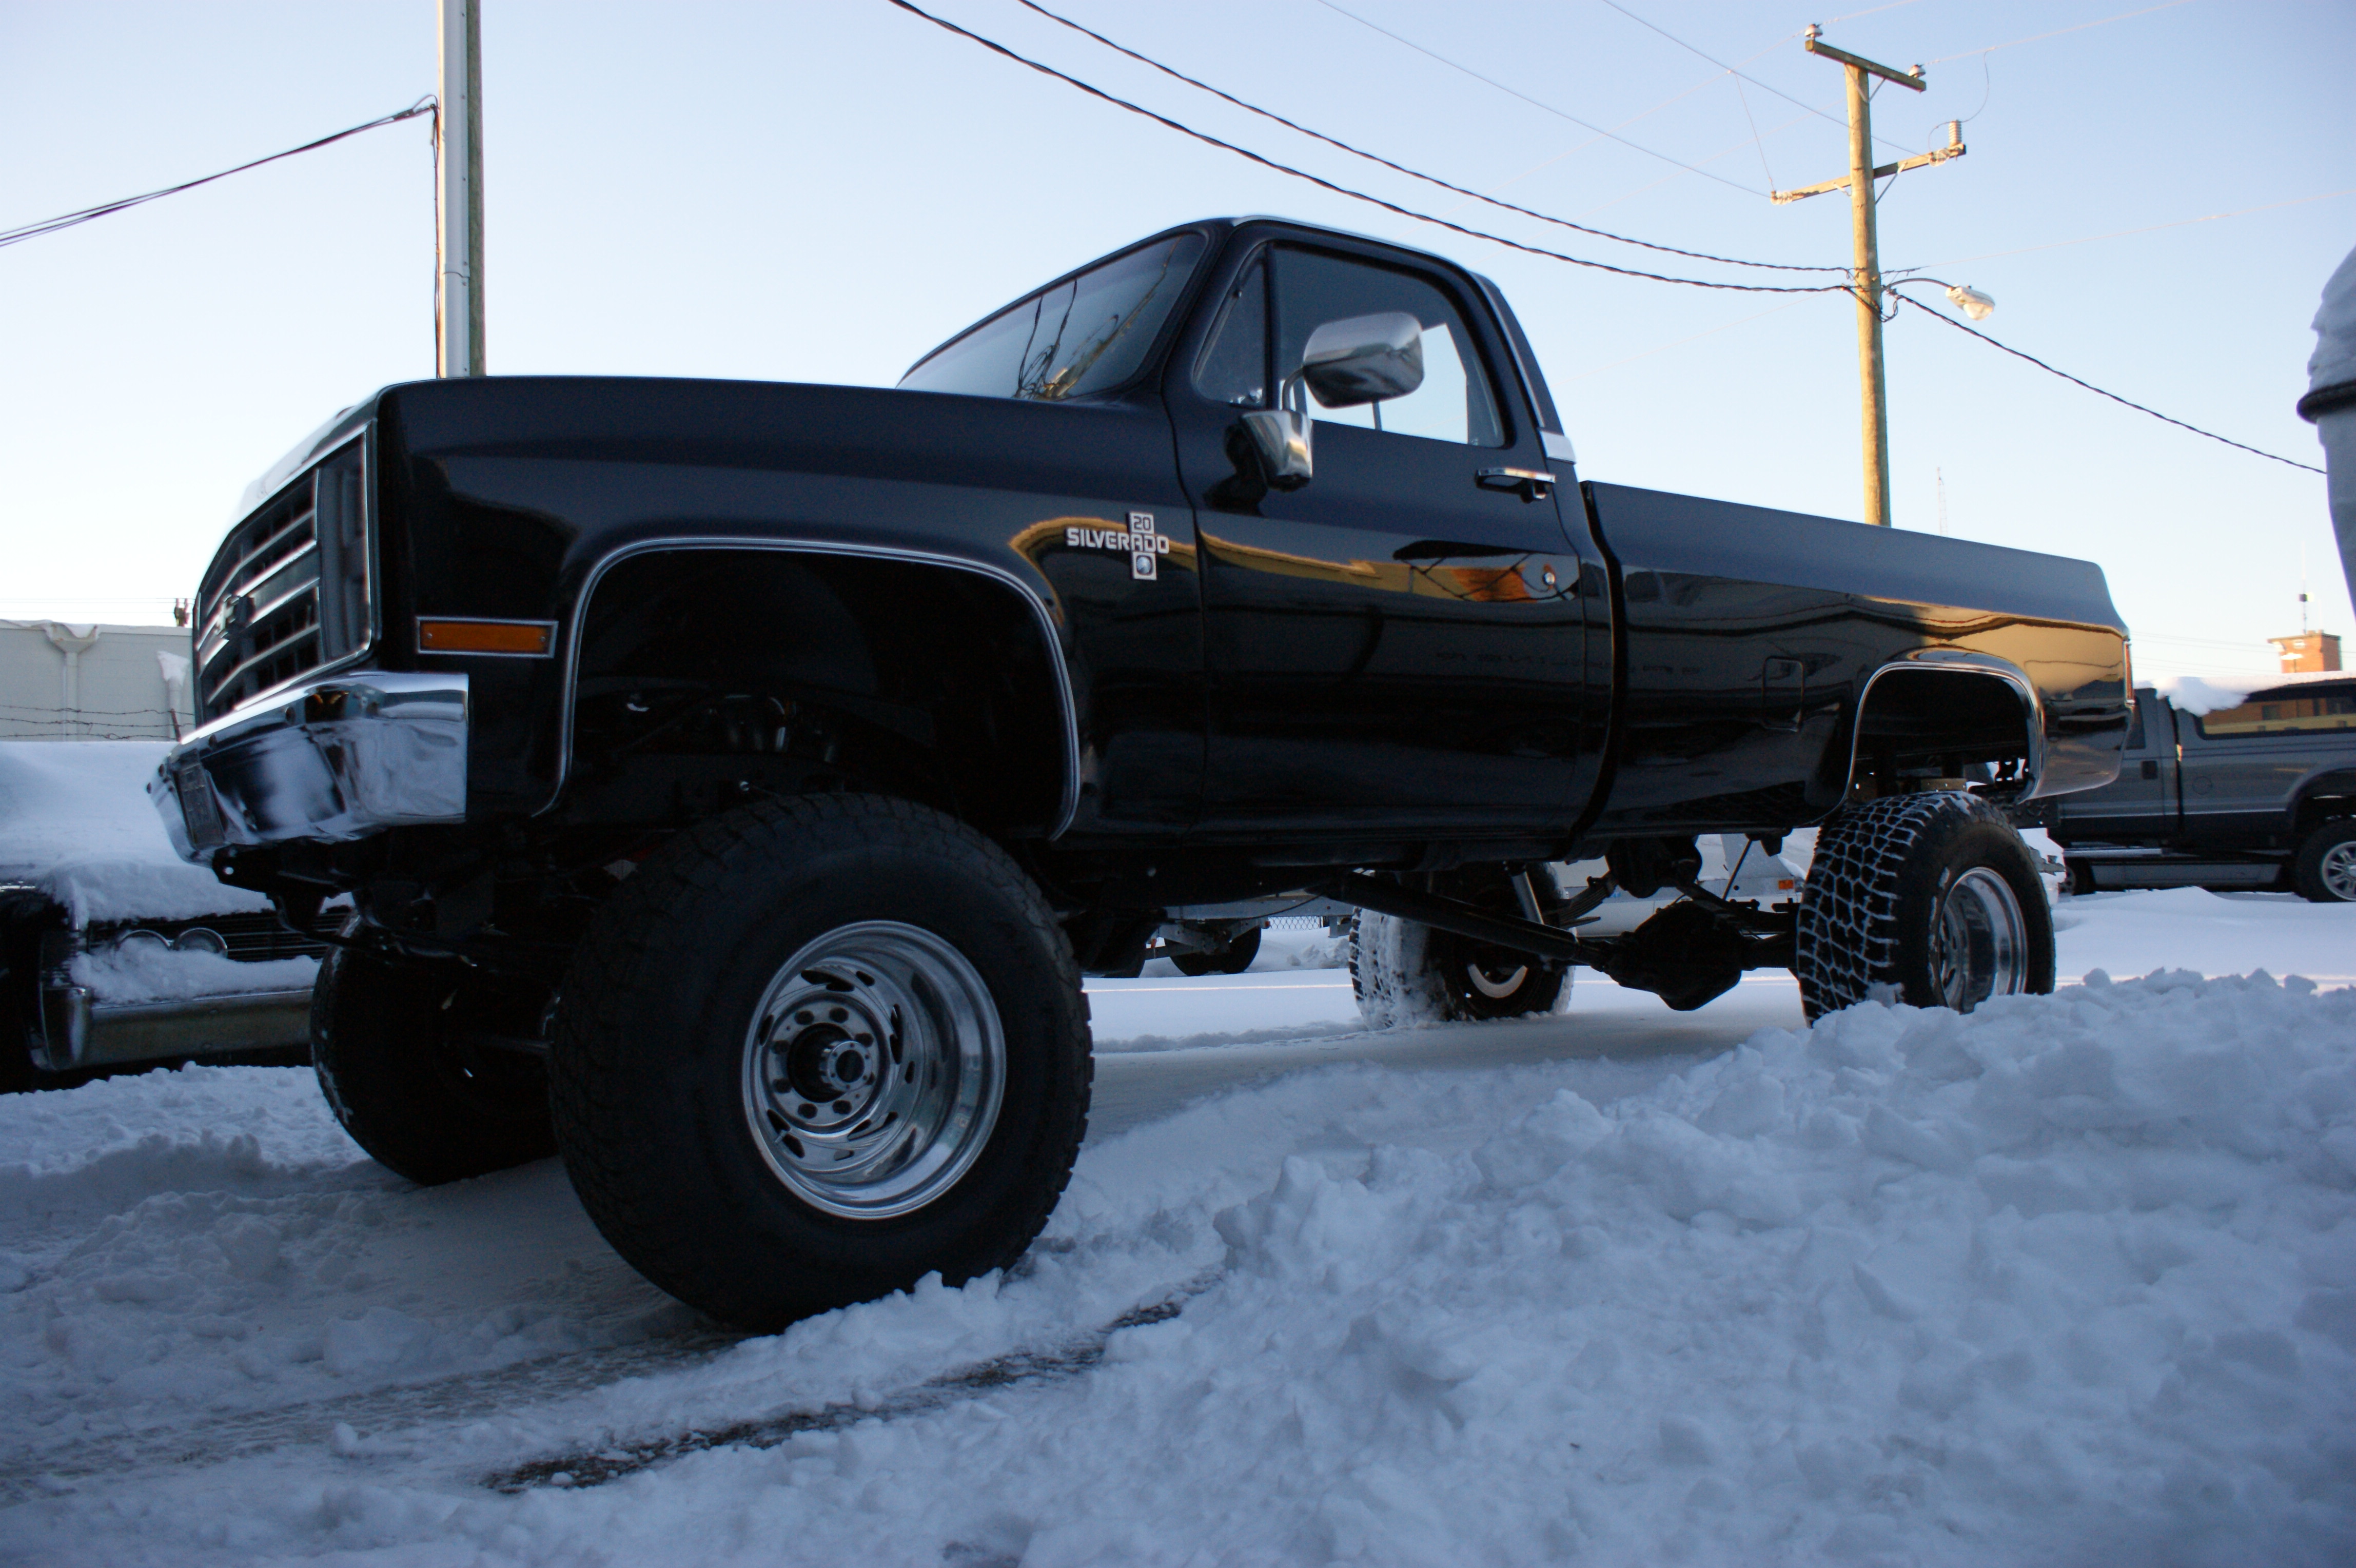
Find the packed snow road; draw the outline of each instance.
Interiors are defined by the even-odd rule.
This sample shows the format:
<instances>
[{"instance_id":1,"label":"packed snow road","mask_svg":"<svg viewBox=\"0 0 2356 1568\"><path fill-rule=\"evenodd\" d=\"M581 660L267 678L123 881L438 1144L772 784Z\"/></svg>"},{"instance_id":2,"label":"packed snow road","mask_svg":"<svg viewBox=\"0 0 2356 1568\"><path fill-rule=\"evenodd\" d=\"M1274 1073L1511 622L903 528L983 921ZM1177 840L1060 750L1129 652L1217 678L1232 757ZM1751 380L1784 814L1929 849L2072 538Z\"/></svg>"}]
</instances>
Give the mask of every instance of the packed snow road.
<instances>
[{"instance_id":1,"label":"packed snow road","mask_svg":"<svg viewBox=\"0 0 2356 1568\"><path fill-rule=\"evenodd\" d=\"M1955 1015L1864 1005L1805 1031L1792 985L1761 975L1696 1015L1584 982L1558 1017L1365 1034L1339 971L1286 966L1280 943L1253 975L1093 984L1099 1073L1091 1142L1047 1234L1012 1275L886 1299L749 1340L719 1332L640 1282L588 1227L553 1161L436 1190L412 1189L357 1155L300 1071L197 1068L0 1101L0 1560L48 1563L2332 1563L2356 1555L2356 938L2340 908L2190 892L2077 898L2062 908L2062 992Z\"/></svg>"}]
</instances>

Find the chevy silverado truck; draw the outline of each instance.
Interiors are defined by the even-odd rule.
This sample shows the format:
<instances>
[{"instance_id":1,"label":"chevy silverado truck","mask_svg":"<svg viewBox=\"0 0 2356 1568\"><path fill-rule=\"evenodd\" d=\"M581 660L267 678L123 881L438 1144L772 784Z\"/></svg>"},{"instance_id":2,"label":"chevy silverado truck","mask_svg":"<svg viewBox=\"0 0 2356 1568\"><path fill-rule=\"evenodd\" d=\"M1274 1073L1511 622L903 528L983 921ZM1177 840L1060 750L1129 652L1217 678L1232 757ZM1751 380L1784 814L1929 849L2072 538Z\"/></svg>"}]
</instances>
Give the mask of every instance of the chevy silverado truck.
<instances>
[{"instance_id":1,"label":"chevy silverado truck","mask_svg":"<svg viewBox=\"0 0 2356 1568\"><path fill-rule=\"evenodd\" d=\"M1372 1016L1489 1015L1535 1007L1574 963L1692 1008L1761 966L1795 970L1812 1015L1878 993L1957 1007L2053 983L2051 917L2007 807L2110 781L2128 724L2124 629L2093 564L1580 479L1543 374L1492 283L1439 256L1297 223L1254 219L1173 228L1056 280L927 353L894 388L527 376L396 384L339 416L261 480L200 584L194 628L201 721L150 788L183 851L334 947L314 995L314 1064L336 1114L373 1156L421 1183L462 1177L557 1151L603 1234L655 1283L724 1320L766 1326L941 1275L954 1283L1019 1257L1058 1199L1085 1130L1091 1062L1082 972L1133 972L1149 942L1195 929L1214 949L1276 899L1327 898L1356 908L1355 964ZM1804 897L1777 908L1698 882L1696 834L1739 833L1770 854L1800 824L1821 824ZM1684 894L1631 932L1580 934L1612 890ZM1531 870L1590 857L1608 870L1569 890Z\"/></svg>"},{"instance_id":2,"label":"chevy silverado truck","mask_svg":"<svg viewBox=\"0 0 2356 1568\"><path fill-rule=\"evenodd\" d=\"M2295 891L2315 903L2356 902L2356 676L2319 674L2286 679L2233 706L2196 714L2178 708L2154 688L2139 688L2118 779L2094 790L2032 802L2022 810L2063 847L2072 892L2198 886L2218 891Z\"/></svg>"}]
</instances>

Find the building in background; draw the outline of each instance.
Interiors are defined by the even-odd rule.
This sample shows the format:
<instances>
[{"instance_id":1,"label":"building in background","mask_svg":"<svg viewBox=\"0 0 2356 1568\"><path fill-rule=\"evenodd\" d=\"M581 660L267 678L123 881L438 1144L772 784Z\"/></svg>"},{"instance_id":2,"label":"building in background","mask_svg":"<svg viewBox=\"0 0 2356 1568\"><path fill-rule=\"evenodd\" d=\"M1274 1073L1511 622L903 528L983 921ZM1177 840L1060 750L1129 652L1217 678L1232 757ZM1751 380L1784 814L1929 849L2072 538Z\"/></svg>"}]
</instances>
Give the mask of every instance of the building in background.
<instances>
[{"instance_id":1,"label":"building in background","mask_svg":"<svg viewBox=\"0 0 2356 1568\"><path fill-rule=\"evenodd\" d=\"M183 627L0 620L0 739L175 739L192 724L189 630Z\"/></svg>"},{"instance_id":2,"label":"building in background","mask_svg":"<svg viewBox=\"0 0 2356 1568\"><path fill-rule=\"evenodd\" d=\"M2283 673L2306 673L2341 671L2341 639L2335 634L2309 631L2294 636L2278 637L2268 639L2279 655Z\"/></svg>"}]
</instances>

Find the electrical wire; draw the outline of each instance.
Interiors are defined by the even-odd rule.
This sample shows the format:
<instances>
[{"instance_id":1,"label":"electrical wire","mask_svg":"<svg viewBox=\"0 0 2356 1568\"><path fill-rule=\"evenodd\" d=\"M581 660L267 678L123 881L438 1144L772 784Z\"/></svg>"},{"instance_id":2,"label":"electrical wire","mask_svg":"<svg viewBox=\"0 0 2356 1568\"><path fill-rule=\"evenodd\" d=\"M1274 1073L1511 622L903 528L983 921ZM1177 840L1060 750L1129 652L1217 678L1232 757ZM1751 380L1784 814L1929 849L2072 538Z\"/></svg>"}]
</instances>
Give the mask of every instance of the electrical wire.
<instances>
[{"instance_id":1,"label":"electrical wire","mask_svg":"<svg viewBox=\"0 0 2356 1568\"><path fill-rule=\"evenodd\" d=\"M1318 4L1365 27L1542 111L1639 152L1751 195L1768 194L1638 144L1526 93L1353 13L1331 0L1317 0Z\"/></svg>"},{"instance_id":2,"label":"electrical wire","mask_svg":"<svg viewBox=\"0 0 2356 1568\"><path fill-rule=\"evenodd\" d=\"M1996 259L2118 238L2135 236L2178 227L2195 225L2356 194L2356 186L2325 193L2132 229L1963 258L1941 260L1913 267L1892 269L1897 274L1913 273L1931 265L1950 266L1978 261Z\"/></svg>"},{"instance_id":3,"label":"electrical wire","mask_svg":"<svg viewBox=\"0 0 2356 1568\"><path fill-rule=\"evenodd\" d=\"M1716 82L1718 77L1712 77L1689 86L1617 123L1615 130L1622 129L1644 120L1675 103L1703 91ZM1586 140L1552 156L1497 183L1494 188L1505 188L1564 159L1585 150L1602 137L1591 136ZM1801 34L1794 32L1759 51L1738 61L1736 65L1746 65L1772 52ZM1772 135L1792 124L1797 124L1796 119L1771 128L1759 136ZM1638 188L1638 191L1650 188L1676 177L1672 175L1660 181L1650 182L1645 186ZM1443 209L1443 215L1462 209L1461 203L1456 207ZM1724 155L1720 154L1700 160L1705 165ZM1602 207L1608 207L1625 198L1622 197L1603 203ZM1895 0L1899 4L1912 4L1916 0ZM1775 184L1771 172L1769 181L1771 188ZM1751 145L1744 143L1730 150L1740 150L1740 146ZM1765 159L1762 153L1762 167Z\"/></svg>"},{"instance_id":4,"label":"electrical wire","mask_svg":"<svg viewBox=\"0 0 2356 1568\"><path fill-rule=\"evenodd\" d=\"M1253 103L1173 68L1044 7L1034 0L1017 0L1018 4L1116 52L1246 111L1362 159L1455 194L1541 221L1620 243L1725 264L1770 270L1830 273L1844 273L1847 268L1750 261L1644 241L1540 212L1440 178L1359 147Z\"/></svg>"},{"instance_id":5,"label":"electrical wire","mask_svg":"<svg viewBox=\"0 0 2356 1568\"><path fill-rule=\"evenodd\" d=\"M1846 124L1845 118L1798 99L1717 59L1705 51L1612 0L1601 0L1601 4L1742 81L1747 81L1819 118L1837 124ZM1905 150L1903 145L1878 135L1874 139L1895 150Z\"/></svg>"},{"instance_id":6,"label":"electrical wire","mask_svg":"<svg viewBox=\"0 0 2356 1568\"><path fill-rule=\"evenodd\" d=\"M1964 51L1928 62L1937 64L1980 55L2082 31L2190 4L2192 0L2164 0L2164 3L2137 10L2013 40L1981 49Z\"/></svg>"},{"instance_id":7,"label":"electrical wire","mask_svg":"<svg viewBox=\"0 0 2356 1568\"><path fill-rule=\"evenodd\" d=\"M1526 253L1619 275L1723 291L1778 294L1849 293L1848 285L1776 285L1697 279L1648 272L1577 256L1514 240L1420 211L1285 164L1192 127L1174 119L1117 96L921 8L910 0L888 0L889 4L1035 71L1066 83L1091 96L1271 170L1298 178L1333 193L1368 204L1400 216Z\"/></svg>"},{"instance_id":8,"label":"electrical wire","mask_svg":"<svg viewBox=\"0 0 2356 1568\"><path fill-rule=\"evenodd\" d=\"M430 93L410 107L294 147L209 175L156 190L0 231L0 247L57 231L190 189L285 158L317 150L368 131L437 112L437 102Z\"/></svg>"},{"instance_id":9,"label":"electrical wire","mask_svg":"<svg viewBox=\"0 0 2356 1568\"><path fill-rule=\"evenodd\" d=\"M1908 305L1941 322L2083 389L2155 418L2240 450L2319 476L2327 470L2257 448L2201 428L2114 393L2050 364L1954 318L1921 301L1898 292L1899 285L1892 284L1889 290L1892 298ZM1927 283L1938 286L1938 280L1922 278L1901 280L1909 283Z\"/></svg>"}]
</instances>

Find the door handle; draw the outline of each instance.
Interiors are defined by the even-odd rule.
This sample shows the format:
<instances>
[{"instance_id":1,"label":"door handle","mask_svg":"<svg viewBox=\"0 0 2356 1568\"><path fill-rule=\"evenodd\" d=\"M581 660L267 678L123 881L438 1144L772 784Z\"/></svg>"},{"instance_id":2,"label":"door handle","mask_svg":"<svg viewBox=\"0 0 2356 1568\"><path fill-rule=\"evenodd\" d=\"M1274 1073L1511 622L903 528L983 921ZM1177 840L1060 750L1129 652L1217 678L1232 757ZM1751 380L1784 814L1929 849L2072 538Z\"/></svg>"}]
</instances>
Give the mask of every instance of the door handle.
<instances>
[{"instance_id":1,"label":"door handle","mask_svg":"<svg viewBox=\"0 0 2356 1568\"><path fill-rule=\"evenodd\" d=\"M2143 779L2153 780L2159 778L2159 766L2157 759L2146 759L2141 762L2140 775Z\"/></svg>"},{"instance_id":2,"label":"door handle","mask_svg":"<svg viewBox=\"0 0 2356 1568\"><path fill-rule=\"evenodd\" d=\"M1557 476L1550 472L1510 467L1495 467L1477 470L1476 482L1481 488L1520 492L1526 500L1533 501L1545 499L1557 482Z\"/></svg>"}]
</instances>

